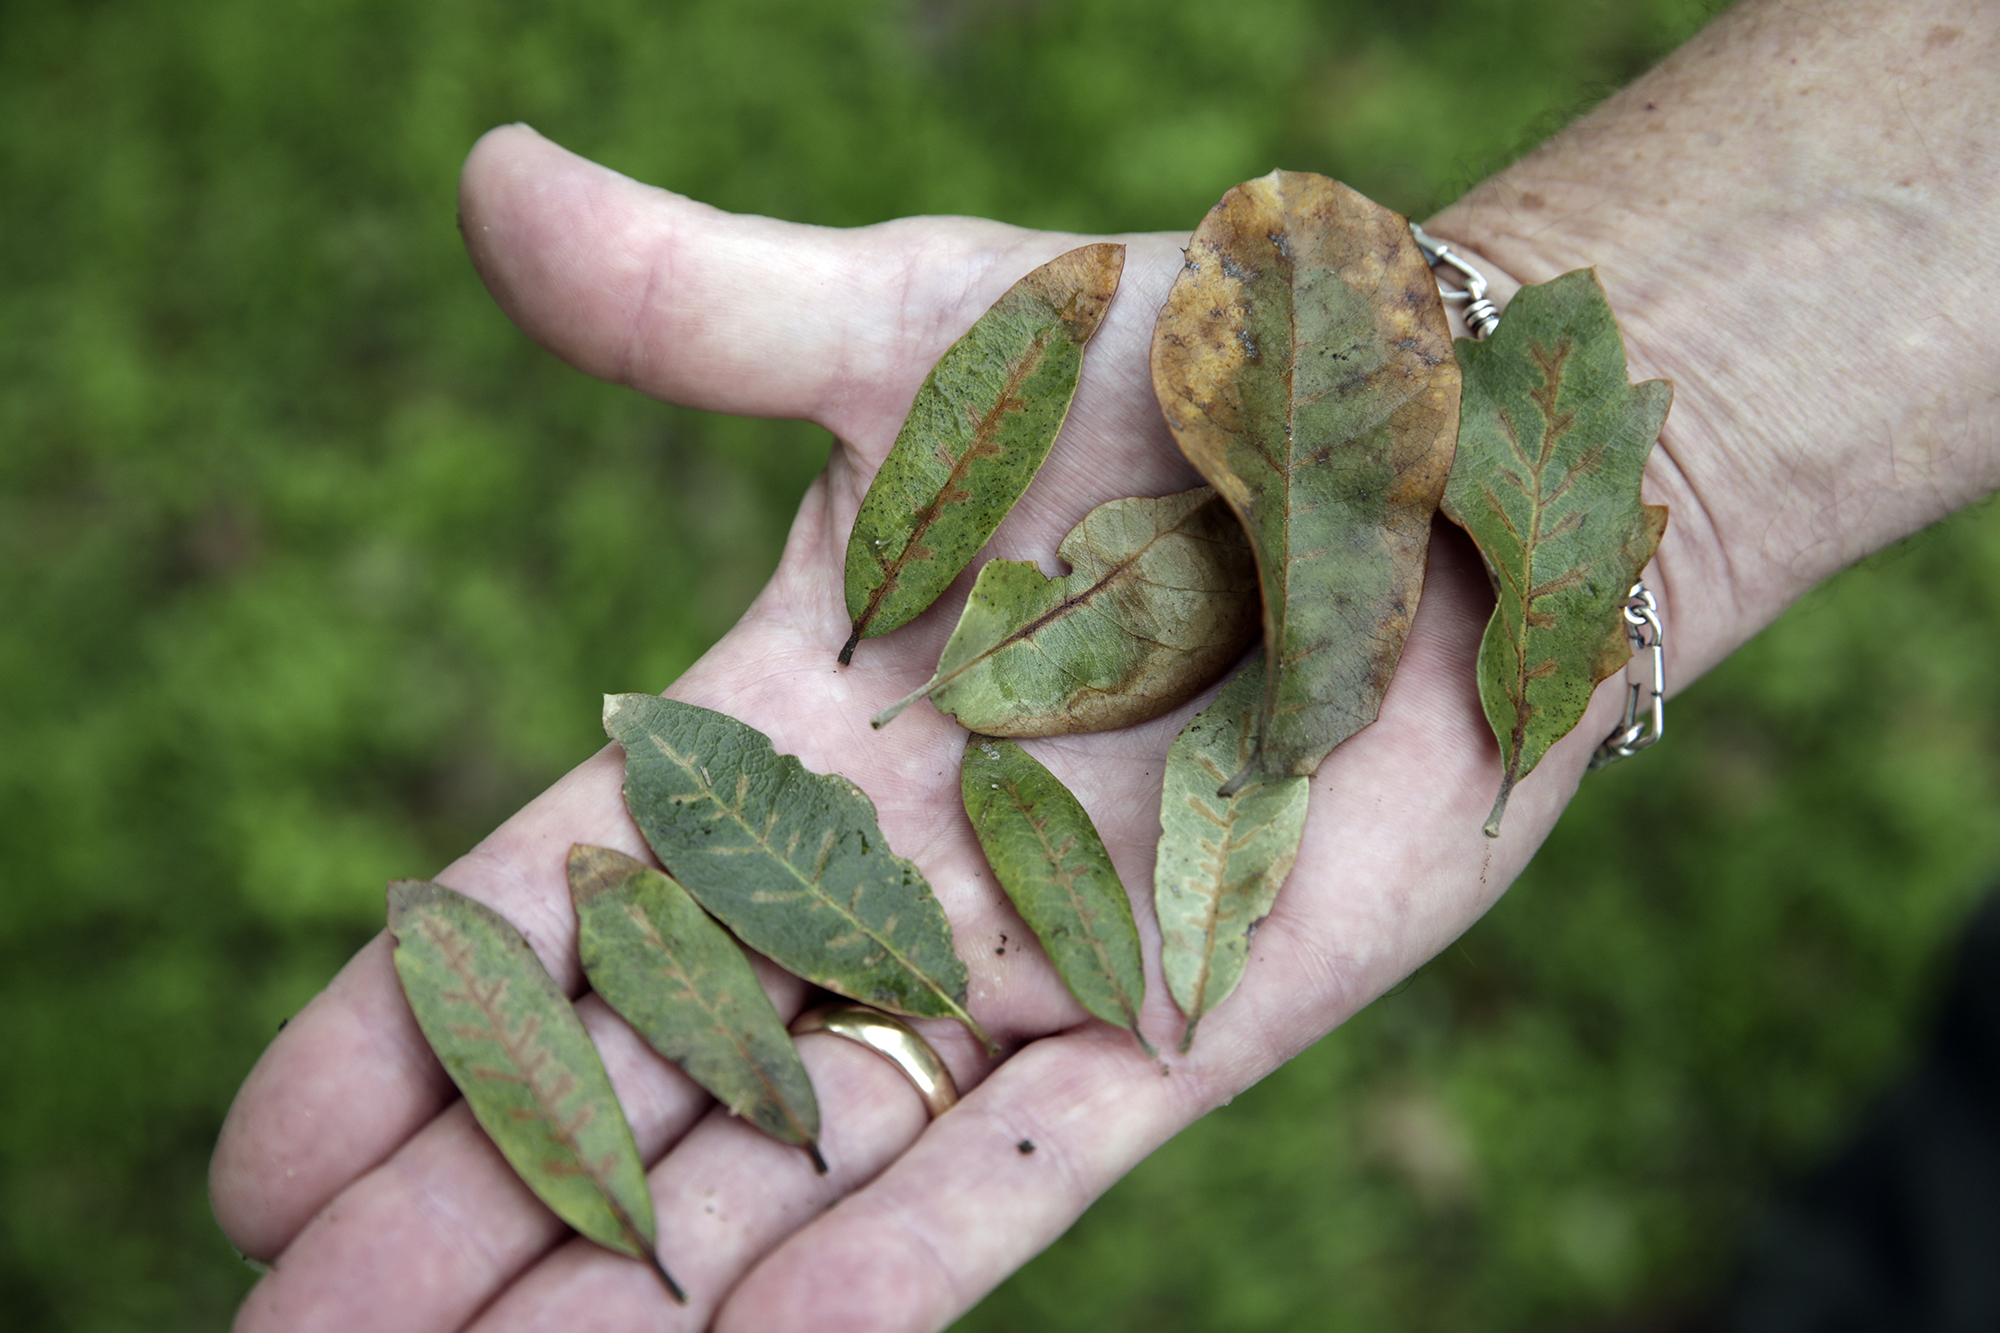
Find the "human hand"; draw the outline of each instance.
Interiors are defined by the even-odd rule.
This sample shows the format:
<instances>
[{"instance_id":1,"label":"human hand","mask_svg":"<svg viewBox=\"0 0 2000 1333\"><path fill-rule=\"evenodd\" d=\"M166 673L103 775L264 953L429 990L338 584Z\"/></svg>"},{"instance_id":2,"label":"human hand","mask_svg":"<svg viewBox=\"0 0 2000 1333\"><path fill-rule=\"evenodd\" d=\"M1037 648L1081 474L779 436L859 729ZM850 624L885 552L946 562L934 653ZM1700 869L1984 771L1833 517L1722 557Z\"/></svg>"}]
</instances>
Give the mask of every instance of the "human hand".
<instances>
[{"instance_id":1,"label":"human hand","mask_svg":"<svg viewBox=\"0 0 2000 1333\"><path fill-rule=\"evenodd\" d=\"M1479 834L1498 768L1471 685L1470 659L1488 596L1474 557L1444 538L1384 717L1319 771L1302 855L1237 995L1206 1019L1192 1055L1150 1062L1126 1033L1086 1020L992 881L959 805L961 727L924 707L875 734L866 719L928 676L968 579L923 621L862 646L848 670L833 663L848 630L841 590L846 532L929 364L1018 276L1081 240L962 219L917 219L844 233L723 214L593 167L520 128L486 137L467 162L462 201L467 243L502 306L533 335L581 367L663 398L715 410L816 419L839 440L825 474L808 490L774 579L740 623L668 693L743 718L815 770L843 772L875 798L890 845L924 869L948 911L972 974L971 1009L1012 1054L996 1066L952 1023L921 1025L968 1092L959 1107L927 1127L915 1095L892 1068L842 1040L801 1039L822 1103L828 1175L725 1115L591 997L580 1001L651 1167L663 1256L692 1298L673 1308L647 1269L573 1238L517 1183L447 1084L407 1013L379 937L280 1036L244 1086L216 1154L216 1212L240 1249L279 1261L245 1305L241 1327L424 1329L592 1326L930 1328L945 1322L1049 1241L1147 1151L1329 1030L1461 932L1518 869L1571 783L1558 776L1520 798L1498 845ZM1154 315L1179 266L1178 237L1132 237L1123 286L1090 352L1075 408L1048 465L993 544L996 554L1050 563L1059 538L1096 503L1198 484L1165 430L1151 391L1147 356ZM514 919L570 991L582 990L562 862L577 840L647 855L620 799L621 756L613 748L589 760L438 878ZM1147 925L1161 763L1192 708L1125 731L1030 743L1090 809ZM1144 1024L1169 1049L1180 1026L1154 967ZM766 967L766 981L787 1016L804 1001L803 985Z\"/></svg>"},{"instance_id":2,"label":"human hand","mask_svg":"<svg viewBox=\"0 0 2000 1333\"><path fill-rule=\"evenodd\" d=\"M875 797L890 844L926 871L972 968L972 1010L1011 1054L989 1063L955 1024L920 1024L969 1094L931 1125L901 1075L853 1045L820 1037L799 1044L821 1098L829 1175L721 1113L589 996L580 1002L650 1162L664 1257L691 1292L687 1308L670 1307L647 1269L573 1238L520 1186L472 1122L413 1027L379 937L275 1041L245 1085L218 1146L212 1181L218 1218L245 1252L280 1260L244 1306L241 1328L938 1328L1047 1243L1145 1153L1342 1021L1453 938L1510 882L1547 830L1616 711L1615 685L1514 794L1500 840L1480 836L1499 762L1473 692L1471 658L1488 599L1477 563L1457 538L1440 536L1411 636L1379 721L1338 749L1317 772L1302 853L1235 995L1206 1018L1192 1055L1147 1062L1126 1034L1083 1019L990 881L957 803L958 727L921 706L876 735L865 718L927 676L966 580L939 610L832 666L848 628L840 595L844 539L861 494L931 361L1015 278L1080 240L959 219L918 219L843 233L727 215L598 170L518 128L489 134L467 163L463 199L468 244L501 305L529 332L583 369L694 407L818 420L840 443L803 503L777 574L744 619L668 693L743 718L816 770L844 772ZM1637 85L1430 226L1534 281L1594 261L1626 330L1634 378L1672 374L1677 397L1645 496L1674 513L1648 581L1664 602L1676 685L1722 657L1825 575L1989 490L2000 477L2000 336L1959 258L1993 250L2000 177L1989 120L2000 19L1957 0L1845 0L1812 12L1750 0ZM1060 535L1096 502L1193 484L1158 418L1145 366L1153 316L1178 266L1180 237L1131 237L1123 288L1093 346L1065 435L992 550L1047 562ZM581 990L562 858L574 840L645 854L619 798L619 755L589 760L439 877L522 924L556 977ZM1099 823L1157 957L1147 898L1160 764L1188 709L1137 729L1033 743ZM1154 968L1144 1026L1164 1046L1179 1029ZM803 1002L800 983L764 969L782 1013Z\"/></svg>"}]
</instances>

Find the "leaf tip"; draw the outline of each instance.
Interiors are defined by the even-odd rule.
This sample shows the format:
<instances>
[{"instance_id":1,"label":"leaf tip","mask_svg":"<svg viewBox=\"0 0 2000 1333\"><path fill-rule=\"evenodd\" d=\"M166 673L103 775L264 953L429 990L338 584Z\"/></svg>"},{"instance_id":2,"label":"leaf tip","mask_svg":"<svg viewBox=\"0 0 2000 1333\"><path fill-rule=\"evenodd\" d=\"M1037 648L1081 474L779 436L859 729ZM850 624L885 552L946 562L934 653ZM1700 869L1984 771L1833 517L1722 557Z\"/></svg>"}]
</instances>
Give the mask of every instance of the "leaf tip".
<instances>
[{"instance_id":1,"label":"leaf tip","mask_svg":"<svg viewBox=\"0 0 2000 1333\"><path fill-rule=\"evenodd\" d=\"M863 625L857 621L851 634L839 652L838 657L838 664L844 667L850 665L854 651L863 635Z\"/></svg>"},{"instance_id":2,"label":"leaf tip","mask_svg":"<svg viewBox=\"0 0 2000 1333\"><path fill-rule=\"evenodd\" d=\"M399 879L388 882L385 894L387 924L392 936L396 934L400 923L408 914L429 901L434 901L439 897L438 886L429 881L418 879Z\"/></svg>"},{"instance_id":3,"label":"leaf tip","mask_svg":"<svg viewBox=\"0 0 2000 1333\"><path fill-rule=\"evenodd\" d=\"M1190 1050L1200 1018L1200 1014L1195 1014L1188 1019L1183 1035L1178 1047L1178 1052L1183 1055L1187 1054Z\"/></svg>"},{"instance_id":4,"label":"leaf tip","mask_svg":"<svg viewBox=\"0 0 2000 1333\"><path fill-rule=\"evenodd\" d=\"M827 1175L829 1168L821 1152L816 1140L808 1139L803 1146L811 1161L816 1173L822 1176Z\"/></svg>"},{"instance_id":5,"label":"leaf tip","mask_svg":"<svg viewBox=\"0 0 2000 1333\"><path fill-rule=\"evenodd\" d=\"M601 894L617 887L645 868L641 862L613 849L578 843L571 846L566 862L566 874L573 902L579 909Z\"/></svg>"},{"instance_id":6,"label":"leaf tip","mask_svg":"<svg viewBox=\"0 0 2000 1333\"><path fill-rule=\"evenodd\" d=\"M686 1306L688 1298L685 1291L667 1270L655 1251L651 1246L644 1246L645 1257L676 1303Z\"/></svg>"},{"instance_id":7,"label":"leaf tip","mask_svg":"<svg viewBox=\"0 0 2000 1333\"><path fill-rule=\"evenodd\" d=\"M1500 835L1500 827L1511 791L1512 781L1503 781L1491 811L1483 827L1483 832L1487 838L1497 839Z\"/></svg>"}]
</instances>

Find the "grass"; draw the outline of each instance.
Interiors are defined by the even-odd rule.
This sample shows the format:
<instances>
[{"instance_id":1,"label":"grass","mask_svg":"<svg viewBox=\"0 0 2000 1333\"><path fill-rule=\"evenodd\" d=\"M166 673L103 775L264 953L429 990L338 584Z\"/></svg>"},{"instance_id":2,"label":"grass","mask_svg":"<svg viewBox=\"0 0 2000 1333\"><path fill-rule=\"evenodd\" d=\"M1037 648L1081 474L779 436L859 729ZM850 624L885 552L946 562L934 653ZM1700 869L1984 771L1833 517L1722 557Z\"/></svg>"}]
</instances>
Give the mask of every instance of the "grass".
<instances>
[{"instance_id":1,"label":"grass","mask_svg":"<svg viewBox=\"0 0 2000 1333\"><path fill-rule=\"evenodd\" d=\"M1695 0L1448 0L1400 15L1361 3L964 0L825 6L795 0L397 5L378 0L105 0L0 10L0 994L9 1067L0 1113L0 1302L21 1329L213 1329L250 1283L207 1217L202 1172L228 1098L269 1036L380 923L382 881L436 868L597 744L597 695L663 686L731 623L772 566L793 503L828 446L815 428L681 412L576 376L510 330L465 263L452 223L456 166L479 131L523 118L581 153L725 207L841 226L916 212L963 212L1078 230L1189 227L1228 185L1278 165L1323 171L1418 216L1510 158L1699 26ZM1668 744L1592 782L1533 870L1488 919L1405 988L1146 1163L1061 1242L966 1319L966 1327L1502 1329L1581 1325L1700 1302L1769 1186L1825 1146L1897 1061L1942 948L1995 863L1996 709L1981 676L2000 586L2000 528L1971 513L1840 580L1676 703Z\"/></svg>"}]
</instances>

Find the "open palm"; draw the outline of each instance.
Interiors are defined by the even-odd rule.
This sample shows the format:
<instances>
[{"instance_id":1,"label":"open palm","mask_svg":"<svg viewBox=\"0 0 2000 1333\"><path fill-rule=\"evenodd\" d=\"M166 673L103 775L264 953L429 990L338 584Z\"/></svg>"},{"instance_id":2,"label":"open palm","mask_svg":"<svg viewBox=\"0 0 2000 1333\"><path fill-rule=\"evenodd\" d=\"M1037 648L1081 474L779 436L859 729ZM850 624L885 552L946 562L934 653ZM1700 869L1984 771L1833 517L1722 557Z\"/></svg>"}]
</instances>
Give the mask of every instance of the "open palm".
<instances>
[{"instance_id":1,"label":"open palm","mask_svg":"<svg viewBox=\"0 0 2000 1333\"><path fill-rule=\"evenodd\" d=\"M1449 535L1434 541L1428 585L1380 720L1336 751L1316 773L1302 853L1235 994L1207 1017L1193 1055L1157 1064L1070 1001L990 880L957 803L960 729L921 705L879 735L865 719L928 675L964 581L939 610L833 664L847 631L840 578L846 529L928 365L1016 278L1080 240L958 219L912 220L843 233L727 215L605 172L516 127L483 139L464 172L464 225L476 262L503 306L531 335L585 370L694 407L817 420L841 442L802 505L777 575L740 624L670 691L758 726L815 770L843 772L875 797L889 842L923 869L943 901L972 974L970 1008L1008 1051L990 1063L954 1023L922 1025L970 1094L933 1123L897 1071L855 1045L823 1036L800 1041L821 1101L828 1172L723 1114L588 995L579 1000L650 1162L664 1256L691 1294L674 1308L648 1269L573 1238L519 1184L471 1120L413 1025L379 937L280 1035L238 1094L211 1179L218 1219L243 1251L278 1264L243 1307L243 1329L671 1328L916 1330L940 1327L1043 1246L1146 1152L1322 1035L1454 937L1510 882L1545 833L1616 710L1614 687L1515 793L1501 840L1479 835L1500 767L1473 695L1471 661L1487 599L1476 561ZM1745 0L1669 61L1457 206L1437 225L1527 281L1595 262L1626 330L1635 376L1672 375L1678 402L1645 486L1674 516L1650 575L1675 635L1668 671L1683 682L1724 656L1820 579L2000 485L2000 335L1963 260L1995 248L1994 18L1957 0L1846 0L1818 8ZM1152 318L1179 264L1178 237L1131 237L1124 285L1089 355L1075 410L1042 475L992 544L996 553L1049 561L1059 536L1097 502L1192 484L1159 419L1145 371ZM591 758L440 876L515 920L559 979L581 990L563 859L573 841L644 851L619 797L619 755ZM1150 935L1149 884L1162 759L1187 711L1137 729L1032 744L1095 817ZM1144 1027L1165 1046L1178 1032L1155 971ZM1825 330L1826 273L1862 317ZM764 969L783 1013L805 1001L801 983Z\"/></svg>"},{"instance_id":2,"label":"open palm","mask_svg":"<svg viewBox=\"0 0 2000 1333\"><path fill-rule=\"evenodd\" d=\"M878 734L867 718L929 676L971 574L928 615L834 663L849 628L841 589L846 537L861 498L932 361L1016 278L1083 239L958 218L915 219L844 232L731 216L604 171L515 126L487 135L467 163L461 200L467 244L499 302L530 334L583 369L667 400L717 411L814 419L839 442L803 501L775 576L741 621L668 694L742 718L814 770L844 773L872 796L891 847L923 869L945 906L971 974L970 1009L1008 1052L993 1063L955 1023L921 1025L969 1095L933 1124L895 1070L852 1044L821 1037L800 1042L820 1096L828 1173L724 1114L591 996L580 1001L650 1165L663 1256L691 1297L674 1308L648 1269L574 1238L521 1186L457 1099L406 1010L380 937L273 1044L238 1097L215 1160L215 1209L240 1248L278 1263L246 1303L241 1328L416 1330L528 1328L931 1329L949 1320L1069 1225L1088 1203L1158 1144L1331 1029L1459 933L1515 875L1567 796L1590 740L1609 728L1608 698L1519 794L1502 841L1480 836L1499 766L1472 688L1471 657L1488 602L1476 561L1455 539L1439 537L1420 614L1382 716L1317 773L1303 852L1235 995L1206 1020L1192 1055L1153 1061L1070 999L987 870L959 804L960 726L921 705ZM1177 236L1131 237L1123 285L1089 353L1074 410L1043 471L989 552L1053 567L1056 542L1090 507L1120 496L1166 494L1198 483L1161 422L1146 368L1153 319L1180 263ZM576 841L647 855L620 799L621 754L609 748L576 769L438 878L513 919L572 992L582 988L563 858ZM1129 730L1030 743L1089 809L1134 899L1150 958L1146 1032L1171 1051L1180 1023L1159 979L1149 894L1163 758L1193 707ZM765 965L766 982L787 1017L807 999L803 984Z\"/></svg>"}]
</instances>

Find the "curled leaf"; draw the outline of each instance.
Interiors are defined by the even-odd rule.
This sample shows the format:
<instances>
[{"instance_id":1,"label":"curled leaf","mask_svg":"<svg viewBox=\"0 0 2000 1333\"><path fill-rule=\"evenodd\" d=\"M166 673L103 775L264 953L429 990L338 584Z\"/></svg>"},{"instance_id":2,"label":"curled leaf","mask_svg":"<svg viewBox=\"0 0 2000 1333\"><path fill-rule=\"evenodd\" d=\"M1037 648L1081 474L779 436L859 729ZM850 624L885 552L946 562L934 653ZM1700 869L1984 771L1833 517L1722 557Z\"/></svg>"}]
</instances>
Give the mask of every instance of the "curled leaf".
<instances>
[{"instance_id":1,"label":"curled leaf","mask_svg":"<svg viewBox=\"0 0 2000 1333\"><path fill-rule=\"evenodd\" d=\"M514 926L489 908L438 883L396 880L388 887L388 927L395 940L394 965L418 1024L485 1132L527 1186L562 1220L599 1245L650 1262L677 1301L686 1299L657 1256L654 1212L643 1164L600 1057L570 1002Z\"/></svg>"},{"instance_id":2,"label":"curled leaf","mask_svg":"<svg viewBox=\"0 0 2000 1333\"><path fill-rule=\"evenodd\" d=\"M1217 791L1226 777L1241 770L1254 751L1257 719L1265 687L1265 667L1261 656L1229 683L1215 701L1185 727L1170 748L1161 805L1162 831L1155 868L1155 906L1162 933L1162 966L1170 992L1188 1020L1181 1047L1188 1050L1200 1019L1232 991L1242 976L1251 936L1270 909L1297 856L1308 807L1309 777L1264 778L1227 797Z\"/></svg>"},{"instance_id":3,"label":"curled leaf","mask_svg":"<svg viewBox=\"0 0 2000 1333\"><path fill-rule=\"evenodd\" d=\"M1460 381L1435 281L1403 218L1324 176L1278 172L1232 189L1201 223L1156 324L1151 366L1157 397L1184 454L1231 505L1250 537L1262 587L1265 642L1273 664L1260 714L1256 754L1231 783L1233 790L1259 771L1272 776L1310 774L1332 748L1375 718L1421 594L1431 521L1451 463Z\"/></svg>"},{"instance_id":4,"label":"curled leaf","mask_svg":"<svg viewBox=\"0 0 2000 1333\"><path fill-rule=\"evenodd\" d=\"M1037 736L1116 729L1156 717L1201 692L1240 657L1259 629L1255 568L1239 524L1213 490L1205 487L1165 497L1115 500L1093 510L1062 540L1058 554L1073 567L1068 576L1046 579L1032 562L991 561L982 570L930 682L872 719L878 728L924 695L971 730L1001 736Z\"/></svg>"},{"instance_id":5,"label":"curled leaf","mask_svg":"<svg viewBox=\"0 0 2000 1333\"><path fill-rule=\"evenodd\" d=\"M956 1017L989 1049L998 1049L966 1011L967 969L957 956L943 909L914 865L889 851L868 796L845 777L809 773L795 756L777 754L769 737L726 714L655 696L632 694L605 697L605 731L627 751L625 797L630 812L663 865L697 901L750 946L800 977L833 992L901 1014Z\"/></svg>"},{"instance_id":6,"label":"curled leaf","mask_svg":"<svg viewBox=\"0 0 2000 1333\"><path fill-rule=\"evenodd\" d=\"M738 945L671 878L616 850L577 844L570 852L566 871L579 922L579 953L590 986L653 1048L684 1071L728 1109L781 1141L804 1148L820 1172L826 1169L818 1150L819 1114L810 1080L784 1025Z\"/></svg>"},{"instance_id":7,"label":"curled leaf","mask_svg":"<svg viewBox=\"0 0 2000 1333\"><path fill-rule=\"evenodd\" d=\"M1140 943L1130 901L1091 820L1075 797L1052 773L1012 741L975 735L968 737L962 768L962 799L985 856L1011 901L1041 944L1071 993L1093 1015L1131 1031L1149 1057L1155 1053L1139 1028L1144 982Z\"/></svg>"},{"instance_id":8,"label":"curled leaf","mask_svg":"<svg viewBox=\"0 0 2000 1333\"><path fill-rule=\"evenodd\" d=\"M1117 288L1124 261L1124 246L1102 242L1067 252L1020 279L937 363L916 396L901 432L864 498L851 533L846 555L845 596L853 631L838 659L846 665L858 641L897 629L927 608L978 553L1034 477L1062 426L1079 381L1083 346L1095 332Z\"/></svg>"},{"instance_id":9,"label":"curled leaf","mask_svg":"<svg viewBox=\"0 0 2000 1333\"><path fill-rule=\"evenodd\" d=\"M1630 384L1622 338L1594 271L1578 270L1517 292L1491 340L1457 344L1466 380L1459 453L1444 500L1444 513L1473 536L1494 585L1497 605L1480 643L1478 667L1482 705L1502 750L1504 775L1485 832L1496 837L1511 789L1582 716L1597 683L1623 668L1630 655L1621 612L1628 592L1664 535L1667 510L1640 502L1642 469L1668 414L1673 386L1666 379Z\"/></svg>"}]
</instances>

